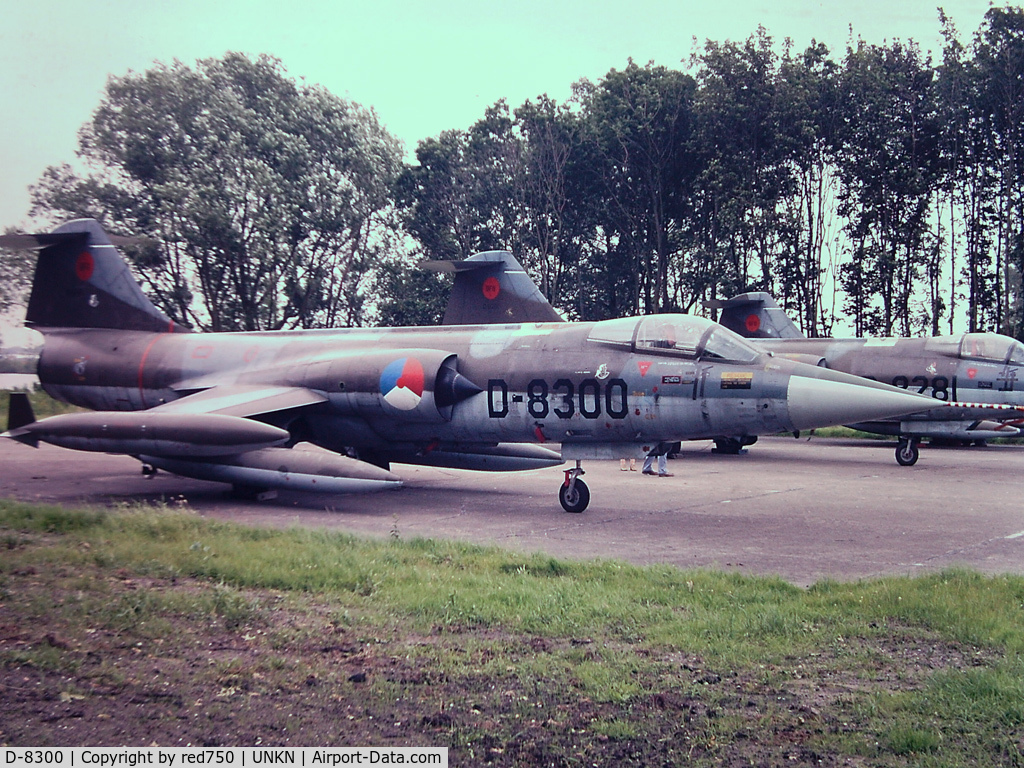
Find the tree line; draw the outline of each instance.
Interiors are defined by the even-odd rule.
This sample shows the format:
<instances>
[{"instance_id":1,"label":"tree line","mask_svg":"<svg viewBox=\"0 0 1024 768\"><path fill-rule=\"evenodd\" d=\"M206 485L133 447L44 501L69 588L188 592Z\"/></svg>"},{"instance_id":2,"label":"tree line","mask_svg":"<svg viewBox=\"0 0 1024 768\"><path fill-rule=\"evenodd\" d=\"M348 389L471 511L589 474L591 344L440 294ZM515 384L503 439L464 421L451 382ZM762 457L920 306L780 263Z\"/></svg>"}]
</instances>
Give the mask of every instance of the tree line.
<instances>
[{"instance_id":1,"label":"tree line","mask_svg":"<svg viewBox=\"0 0 1024 768\"><path fill-rule=\"evenodd\" d=\"M516 107L498 101L475 124L420 141L411 164L373 111L289 78L277 59L230 54L188 67L179 62L110 79L101 105L79 134L79 153L89 172L53 166L32 189L35 217L95 216L116 231L151 237L130 253L146 285L169 315L198 327L220 330L432 322L439 316L445 293L437 275L415 270L416 258L459 259L487 249L511 249L555 306L575 320L669 311L701 311L703 301L753 289L770 291L809 335L827 335L841 319L859 335L937 334L960 326L1024 337L1024 10L992 7L967 43L940 10L944 46L937 62L912 41L877 44L852 39L841 58L816 41L800 52L788 41L779 46L763 27L742 42L706 42L678 67L630 62L594 83L582 79L562 104L544 95Z\"/></svg>"}]
</instances>

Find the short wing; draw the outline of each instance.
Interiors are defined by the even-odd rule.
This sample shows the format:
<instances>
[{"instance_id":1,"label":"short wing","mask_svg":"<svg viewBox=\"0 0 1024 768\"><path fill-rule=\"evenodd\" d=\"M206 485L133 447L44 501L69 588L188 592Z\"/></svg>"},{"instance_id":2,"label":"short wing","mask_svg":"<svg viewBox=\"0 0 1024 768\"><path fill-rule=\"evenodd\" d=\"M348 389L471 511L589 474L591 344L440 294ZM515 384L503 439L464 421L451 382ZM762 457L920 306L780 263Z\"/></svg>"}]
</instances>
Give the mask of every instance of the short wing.
<instances>
[{"instance_id":1,"label":"short wing","mask_svg":"<svg viewBox=\"0 0 1024 768\"><path fill-rule=\"evenodd\" d=\"M924 411L885 421L848 424L848 426L866 431L892 435L904 435L972 440L1017 436L1024 424L1024 407L1006 404L990 403L973 403L950 401Z\"/></svg>"},{"instance_id":2,"label":"short wing","mask_svg":"<svg viewBox=\"0 0 1024 768\"><path fill-rule=\"evenodd\" d=\"M300 447L267 447L230 456L207 459L185 456L167 456L141 455L140 459L151 465L179 475L252 487L343 493L371 491L401 487L401 479L385 469L312 446ZM150 410L180 418L203 416L210 418L231 418L256 424L253 418L327 402L325 394L299 387L256 385L223 385L210 388Z\"/></svg>"},{"instance_id":3,"label":"short wing","mask_svg":"<svg viewBox=\"0 0 1024 768\"><path fill-rule=\"evenodd\" d=\"M229 385L213 387L157 407L150 410L168 413L193 414L203 413L218 414L247 418L327 402L327 396L305 388L261 385Z\"/></svg>"}]
</instances>

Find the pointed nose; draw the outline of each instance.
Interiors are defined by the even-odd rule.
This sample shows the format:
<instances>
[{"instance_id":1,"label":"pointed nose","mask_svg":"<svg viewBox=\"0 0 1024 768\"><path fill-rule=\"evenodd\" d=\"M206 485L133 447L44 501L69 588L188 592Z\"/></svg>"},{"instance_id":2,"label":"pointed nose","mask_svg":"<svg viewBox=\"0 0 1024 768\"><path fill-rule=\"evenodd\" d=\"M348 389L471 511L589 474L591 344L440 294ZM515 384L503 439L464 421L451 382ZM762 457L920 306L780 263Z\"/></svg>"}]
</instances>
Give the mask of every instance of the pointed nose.
<instances>
[{"instance_id":1,"label":"pointed nose","mask_svg":"<svg viewBox=\"0 0 1024 768\"><path fill-rule=\"evenodd\" d=\"M788 411L793 430L802 430L898 417L936 407L935 401L928 397L850 375L825 369L808 367L809 371L794 372L789 381L787 396Z\"/></svg>"}]
</instances>

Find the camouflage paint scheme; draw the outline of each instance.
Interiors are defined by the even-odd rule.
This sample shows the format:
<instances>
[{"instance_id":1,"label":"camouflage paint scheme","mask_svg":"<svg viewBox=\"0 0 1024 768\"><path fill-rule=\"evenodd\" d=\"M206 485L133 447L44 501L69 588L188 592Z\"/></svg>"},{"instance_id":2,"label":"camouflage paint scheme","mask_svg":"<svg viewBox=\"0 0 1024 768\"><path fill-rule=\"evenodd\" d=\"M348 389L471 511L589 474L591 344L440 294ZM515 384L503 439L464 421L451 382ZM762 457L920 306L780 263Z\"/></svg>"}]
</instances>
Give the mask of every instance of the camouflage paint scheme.
<instances>
[{"instance_id":1,"label":"camouflage paint scheme","mask_svg":"<svg viewBox=\"0 0 1024 768\"><path fill-rule=\"evenodd\" d=\"M142 292L114 245L94 220L78 220L47 234L3 236L0 245L41 249L26 321L46 336L38 371L44 389L56 398L97 411L10 424L6 435L30 444L45 441L73 448L135 455L150 473L157 468L252 489L363 490L396 486L401 480L389 471L392 462L492 470L539 468L576 460L576 468L567 470L559 494L564 509L581 512L590 499L579 460L663 453L674 442L726 434L750 436L913 412L931 404L925 398L765 353L710 320L681 314L582 323L551 322L557 316L509 253L493 252L457 264L451 311L463 320L502 315L518 320L507 324L466 324L427 328L369 328L237 333L191 333L159 312Z\"/></svg>"}]
</instances>

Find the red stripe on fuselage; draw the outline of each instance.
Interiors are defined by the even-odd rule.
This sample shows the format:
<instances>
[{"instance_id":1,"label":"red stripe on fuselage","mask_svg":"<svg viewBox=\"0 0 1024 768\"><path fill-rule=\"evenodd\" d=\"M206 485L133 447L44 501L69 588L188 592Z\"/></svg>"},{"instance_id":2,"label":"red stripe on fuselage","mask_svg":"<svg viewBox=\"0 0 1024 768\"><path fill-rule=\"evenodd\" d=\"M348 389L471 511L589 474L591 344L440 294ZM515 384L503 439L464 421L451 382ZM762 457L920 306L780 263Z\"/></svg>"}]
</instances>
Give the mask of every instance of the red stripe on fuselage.
<instances>
[{"instance_id":1,"label":"red stripe on fuselage","mask_svg":"<svg viewBox=\"0 0 1024 768\"><path fill-rule=\"evenodd\" d=\"M152 348L161 337L167 334L162 333L155 334L153 340L148 344L141 357L138 370L138 386L141 402L144 409L148 407L145 400L144 379L144 366Z\"/></svg>"}]
</instances>

